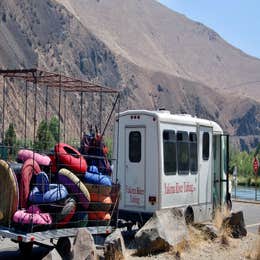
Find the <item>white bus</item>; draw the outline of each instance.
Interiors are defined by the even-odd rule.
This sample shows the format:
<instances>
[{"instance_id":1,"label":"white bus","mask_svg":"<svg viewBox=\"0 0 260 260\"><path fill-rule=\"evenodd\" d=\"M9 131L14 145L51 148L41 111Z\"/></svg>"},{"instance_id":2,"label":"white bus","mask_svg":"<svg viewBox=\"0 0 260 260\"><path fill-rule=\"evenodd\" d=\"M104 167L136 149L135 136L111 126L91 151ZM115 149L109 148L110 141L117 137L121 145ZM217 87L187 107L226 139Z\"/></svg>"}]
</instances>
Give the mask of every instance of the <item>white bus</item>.
<instances>
[{"instance_id":1,"label":"white bus","mask_svg":"<svg viewBox=\"0 0 260 260\"><path fill-rule=\"evenodd\" d=\"M182 209L187 221L205 221L211 219L214 207L223 204L231 199L228 193L228 177L227 173L228 163L228 136L223 135L223 129L215 122L190 116L186 114L174 115L167 111L130 110L118 114L116 119L114 143L114 158L118 158L114 180L121 185L121 194L119 206L119 218L141 223L146 221L156 210L175 207Z\"/></svg>"}]
</instances>

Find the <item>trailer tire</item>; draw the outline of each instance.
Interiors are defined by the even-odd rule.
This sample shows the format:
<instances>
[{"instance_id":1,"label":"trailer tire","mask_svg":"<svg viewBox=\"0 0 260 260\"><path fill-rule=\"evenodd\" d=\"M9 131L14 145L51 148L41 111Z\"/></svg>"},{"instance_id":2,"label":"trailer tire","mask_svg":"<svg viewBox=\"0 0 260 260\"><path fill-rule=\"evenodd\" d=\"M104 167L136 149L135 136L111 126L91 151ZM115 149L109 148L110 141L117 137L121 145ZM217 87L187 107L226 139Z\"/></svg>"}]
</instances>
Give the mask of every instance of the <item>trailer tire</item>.
<instances>
[{"instance_id":1,"label":"trailer tire","mask_svg":"<svg viewBox=\"0 0 260 260\"><path fill-rule=\"evenodd\" d=\"M188 224L193 224L194 222L194 212L191 206L188 206L185 211L184 215L186 223L186 224L190 225Z\"/></svg>"},{"instance_id":2,"label":"trailer tire","mask_svg":"<svg viewBox=\"0 0 260 260\"><path fill-rule=\"evenodd\" d=\"M19 242L19 248L20 252L23 257L29 257L31 254L33 246L33 242Z\"/></svg>"},{"instance_id":3,"label":"trailer tire","mask_svg":"<svg viewBox=\"0 0 260 260\"><path fill-rule=\"evenodd\" d=\"M57 243L56 245L56 249L62 258L65 257L66 257L70 256L71 252L71 243L69 238L67 237L62 237L60 238L59 238Z\"/></svg>"}]
</instances>

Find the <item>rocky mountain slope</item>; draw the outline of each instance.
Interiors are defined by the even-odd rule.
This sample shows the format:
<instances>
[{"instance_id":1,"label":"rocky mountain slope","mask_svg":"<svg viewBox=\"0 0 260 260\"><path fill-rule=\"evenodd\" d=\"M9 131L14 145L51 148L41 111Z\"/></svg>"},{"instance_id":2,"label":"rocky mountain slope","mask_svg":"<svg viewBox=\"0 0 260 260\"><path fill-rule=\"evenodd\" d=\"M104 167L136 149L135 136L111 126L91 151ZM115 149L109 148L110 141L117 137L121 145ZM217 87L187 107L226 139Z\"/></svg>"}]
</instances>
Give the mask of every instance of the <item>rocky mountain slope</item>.
<instances>
[{"instance_id":1,"label":"rocky mountain slope","mask_svg":"<svg viewBox=\"0 0 260 260\"><path fill-rule=\"evenodd\" d=\"M87 79L94 79L103 84L115 87L122 92L122 109L131 108L144 108L151 109L164 107L175 113L188 113L218 121L224 129L232 135L239 136L240 143L244 148L255 145L260 135L260 60L249 56L224 41L217 33L206 27L166 8L154 0L50 0L1 0L0 5L0 66L6 68L38 67L60 72L70 75ZM75 107L68 123L70 130L78 119L78 112ZM22 104L22 95L17 97L17 104ZM89 98L88 108L94 109ZM10 93L11 101L14 93ZM43 95L40 103L44 103Z\"/></svg>"},{"instance_id":2,"label":"rocky mountain slope","mask_svg":"<svg viewBox=\"0 0 260 260\"><path fill-rule=\"evenodd\" d=\"M255 92L255 88L260 86L260 77L259 73L260 65L260 60L254 58L249 56L225 42L218 34L200 23L192 21L180 14L170 10L153 0L137 0L127 1L115 0L111 1L99 0L56 0L62 4L76 16L84 26L88 28L118 55L128 59L131 62L143 68L155 71L160 71L193 81L200 82L212 88L221 90L226 89L235 93L238 91L242 94L246 92L249 97L260 100L260 91Z\"/></svg>"}]
</instances>

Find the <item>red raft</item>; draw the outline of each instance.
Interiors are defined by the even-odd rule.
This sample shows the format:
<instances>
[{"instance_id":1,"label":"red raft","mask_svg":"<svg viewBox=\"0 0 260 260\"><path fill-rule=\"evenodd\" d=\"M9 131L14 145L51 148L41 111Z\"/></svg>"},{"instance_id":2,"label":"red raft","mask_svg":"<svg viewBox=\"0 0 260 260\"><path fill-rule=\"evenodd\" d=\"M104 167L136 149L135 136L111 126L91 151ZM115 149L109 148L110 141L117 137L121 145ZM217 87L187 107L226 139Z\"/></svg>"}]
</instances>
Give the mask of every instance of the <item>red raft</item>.
<instances>
[{"instance_id":1,"label":"red raft","mask_svg":"<svg viewBox=\"0 0 260 260\"><path fill-rule=\"evenodd\" d=\"M55 145L55 148L54 148L57 166L60 168L66 168L70 170L75 173L80 173L82 174L86 172L87 168L87 163L83 156L74 148L64 143L60 143Z\"/></svg>"},{"instance_id":2,"label":"red raft","mask_svg":"<svg viewBox=\"0 0 260 260\"><path fill-rule=\"evenodd\" d=\"M22 168L21 173L21 177L19 185L19 194L20 204L20 208L27 208L27 205L30 192L30 186L31 180L33 176L38 174L42 171L41 170L38 164L35 160L31 159L27 159L29 160L26 160Z\"/></svg>"}]
</instances>

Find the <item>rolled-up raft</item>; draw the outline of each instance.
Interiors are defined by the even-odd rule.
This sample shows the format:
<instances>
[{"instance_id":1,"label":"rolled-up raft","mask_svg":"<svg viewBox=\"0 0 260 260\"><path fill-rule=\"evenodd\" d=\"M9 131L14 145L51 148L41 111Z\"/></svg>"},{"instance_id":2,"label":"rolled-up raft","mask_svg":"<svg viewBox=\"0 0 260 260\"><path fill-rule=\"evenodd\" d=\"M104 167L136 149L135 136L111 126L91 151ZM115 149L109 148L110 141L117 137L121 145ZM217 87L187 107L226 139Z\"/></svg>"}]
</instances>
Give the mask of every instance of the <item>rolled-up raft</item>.
<instances>
[{"instance_id":1,"label":"rolled-up raft","mask_svg":"<svg viewBox=\"0 0 260 260\"><path fill-rule=\"evenodd\" d=\"M68 192L65 186L61 184L49 184L49 190L45 191L44 193L40 190L39 189L36 185L30 193L29 200L32 204L47 204L57 202L63 200L68 196Z\"/></svg>"},{"instance_id":2,"label":"rolled-up raft","mask_svg":"<svg viewBox=\"0 0 260 260\"><path fill-rule=\"evenodd\" d=\"M34 159L39 165L48 166L50 165L51 159L46 155L40 154L33 151L31 150L23 149L19 151L17 157L18 160L24 162L29 159Z\"/></svg>"},{"instance_id":3,"label":"rolled-up raft","mask_svg":"<svg viewBox=\"0 0 260 260\"><path fill-rule=\"evenodd\" d=\"M48 155L51 160L50 167L51 173L57 174L56 173L58 172L58 168L56 164L56 158L54 153L52 154L50 154Z\"/></svg>"},{"instance_id":4,"label":"rolled-up raft","mask_svg":"<svg viewBox=\"0 0 260 260\"><path fill-rule=\"evenodd\" d=\"M87 189L84 184L80 181L78 177L70 171L66 169L60 169L58 173L58 177L59 183L63 184L67 189L69 191L70 195L74 196L78 199L79 203L79 205L86 209L88 208L90 200L90 195Z\"/></svg>"},{"instance_id":5,"label":"rolled-up raft","mask_svg":"<svg viewBox=\"0 0 260 260\"><path fill-rule=\"evenodd\" d=\"M43 230L49 227L52 223L52 219L49 213L42 213L39 208L39 207L35 205L28 207L28 210L19 210L14 213L13 218L14 225L17 229L31 232L29 231Z\"/></svg>"},{"instance_id":6,"label":"rolled-up raft","mask_svg":"<svg viewBox=\"0 0 260 260\"><path fill-rule=\"evenodd\" d=\"M20 207L23 208L27 208L27 205L30 192L30 186L31 180L33 176L38 174L42 171L41 170L38 164L35 160L31 159L27 159L29 160L26 160L22 168L21 173L21 177L19 185L19 193Z\"/></svg>"},{"instance_id":7,"label":"rolled-up raft","mask_svg":"<svg viewBox=\"0 0 260 260\"><path fill-rule=\"evenodd\" d=\"M39 174L35 176L35 183L32 184L37 187L39 191L39 192L44 193L48 191L50 189L49 184L49 179L46 173L44 172L40 172Z\"/></svg>"},{"instance_id":8,"label":"rolled-up raft","mask_svg":"<svg viewBox=\"0 0 260 260\"><path fill-rule=\"evenodd\" d=\"M86 183L84 180L83 182L84 184L88 190L90 194L93 193L101 194L107 196L109 196L111 192L112 188L112 186L100 185L96 184L92 184Z\"/></svg>"},{"instance_id":9,"label":"rolled-up raft","mask_svg":"<svg viewBox=\"0 0 260 260\"><path fill-rule=\"evenodd\" d=\"M67 225L70 221L74 215L74 214L76 210L76 203L74 199L70 198L68 198L65 203L65 204L60 213L56 213L55 216L56 223L57 227L63 227Z\"/></svg>"},{"instance_id":10,"label":"rolled-up raft","mask_svg":"<svg viewBox=\"0 0 260 260\"><path fill-rule=\"evenodd\" d=\"M89 210L92 211L102 211L106 212L110 210L112 204L112 200L111 200L110 196L106 196L101 194L91 193L90 192L91 201L89 205Z\"/></svg>"},{"instance_id":11,"label":"rolled-up raft","mask_svg":"<svg viewBox=\"0 0 260 260\"><path fill-rule=\"evenodd\" d=\"M111 219L111 215L109 213L100 211L98 212L88 212L88 216L89 220L88 224L89 226L102 225L108 225Z\"/></svg>"},{"instance_id":12,"label":"rolled-up raft","mask_svg":"<svg viewBox=\"0 0 260 260\"><path fill-rule=\"evenodd\" d=\"M86 183L93 184L102 185L111 187L112 185L111 179L107 176L105 175L92 173L90 172L86 172L84 176L84 179Z\"/></svg>"},{"instance_id":13,"label":"rolled-up raft","mask_svg":"<svg viewBox=\"0 0 260 260\"><path fill-rule=\"evenodd\" d=\"M55 151L55 155L58 168L59 167L66 168L74 172L75 173L85 173L87 169L87 163L83 156L74 148L68 145L63 143L58 143L60 144L56 144L54 149Z\"/></svg>"},{"instance_id":14,"label":"rolled-up raft","mask_svg":"<svg viewBox=\"0 0 260 260\"><path fill-rule=\"evenodd\" d=\"M0 160L0 223L3 225L9 225L11 222L13 214L17 211L18 205L19 196L18 185L16 177L14 173L10 167L9 167L8 163L2 160Z\"/></svg>"}]
</instances>

